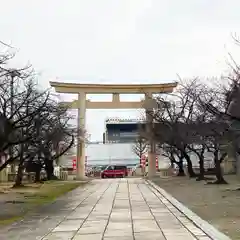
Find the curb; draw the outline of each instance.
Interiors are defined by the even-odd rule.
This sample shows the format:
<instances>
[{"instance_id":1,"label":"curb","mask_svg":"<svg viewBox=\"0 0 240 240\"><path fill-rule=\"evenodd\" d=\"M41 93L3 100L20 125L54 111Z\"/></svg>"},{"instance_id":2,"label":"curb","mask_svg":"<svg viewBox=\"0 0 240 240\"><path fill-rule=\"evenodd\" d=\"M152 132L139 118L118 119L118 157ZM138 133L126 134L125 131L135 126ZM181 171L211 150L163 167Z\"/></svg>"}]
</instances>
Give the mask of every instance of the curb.
<instances>
[{"instance_id":1,"label":"curb","mask_svg":"<svg viewBox=\"0 0 240 240\"><path fill-rule=\"evenodd\" d=\"M201 218L185 206L176 199L169 194L167 192L151 181L149 180L145 180L150 186L156 190L166 199L176 208L182 213L190 220L196 225L211 238L214 240L232 240L229 237L218 230L206 221Z\"/></svg>"}]
</instances>

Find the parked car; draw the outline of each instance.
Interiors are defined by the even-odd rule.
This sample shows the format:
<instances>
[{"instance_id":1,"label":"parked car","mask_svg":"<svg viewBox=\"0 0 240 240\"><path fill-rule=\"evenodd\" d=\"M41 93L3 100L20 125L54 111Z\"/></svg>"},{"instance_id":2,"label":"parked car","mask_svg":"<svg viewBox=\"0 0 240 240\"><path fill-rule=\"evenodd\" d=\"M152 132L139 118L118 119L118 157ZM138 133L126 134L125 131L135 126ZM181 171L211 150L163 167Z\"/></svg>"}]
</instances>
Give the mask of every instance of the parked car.
<instances>
[{"instance_id":1,"label":"parked car","mask_svg":"<svg viewBox=\"0 0 240 240\"><path fill-rule=\"evenodd\" d=\"M109 165L106 169L101 172L101 178L120 177L124 177L128 175L128 171L126 166L122 165Z\"/></svg>"}]
</instances>

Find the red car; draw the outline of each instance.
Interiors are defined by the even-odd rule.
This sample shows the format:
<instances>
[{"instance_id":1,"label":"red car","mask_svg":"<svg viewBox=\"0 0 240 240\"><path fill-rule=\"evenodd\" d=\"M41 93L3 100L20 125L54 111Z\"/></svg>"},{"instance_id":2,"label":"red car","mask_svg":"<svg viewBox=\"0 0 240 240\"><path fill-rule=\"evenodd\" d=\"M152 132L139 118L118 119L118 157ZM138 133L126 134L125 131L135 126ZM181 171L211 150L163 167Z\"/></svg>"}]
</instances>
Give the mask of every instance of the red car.
<instances>
[{"instance_id":1,"label":"red car","mask_svg":"<svg viewBox=\"0 0 240 240\"><path fill-rule=\"evenodd\" d=\"M120 177L124 177L128 175L128 171L126 166L120 165L111 165L106 168L106 169L101 172L101 178L108 178L113 177L111 178Z\"/></svg>"}]
</instances>

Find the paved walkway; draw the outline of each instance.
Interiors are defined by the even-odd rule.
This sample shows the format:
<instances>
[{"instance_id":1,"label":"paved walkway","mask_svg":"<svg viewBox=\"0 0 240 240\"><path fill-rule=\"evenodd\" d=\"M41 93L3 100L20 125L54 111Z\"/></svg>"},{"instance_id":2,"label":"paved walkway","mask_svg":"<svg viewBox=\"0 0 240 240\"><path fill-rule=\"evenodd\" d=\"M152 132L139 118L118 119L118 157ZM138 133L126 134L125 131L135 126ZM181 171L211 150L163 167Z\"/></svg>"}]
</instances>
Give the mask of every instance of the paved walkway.
<instances>
[{"instance_id":1,"label":"paved walkway","mask_svg":"<svg viewBox=\"0 0 240 240\"><path fill-rule=\"evenodd\" d=\"M210 239L197 227L180 212L168 202L165 198L142 179L105 179L101 180L95 180L84 189L80 188L73 191L66 196L57 200L55 203L43 209L40 213L31 215L23 221L6 229L0 231L0 239L17 239L32 240L36 239L47 240L66 240L70 239L77 240L119 240L149 240L191 240L195 239L202 240L206 240Z\"/></svg>"}]
</instances>

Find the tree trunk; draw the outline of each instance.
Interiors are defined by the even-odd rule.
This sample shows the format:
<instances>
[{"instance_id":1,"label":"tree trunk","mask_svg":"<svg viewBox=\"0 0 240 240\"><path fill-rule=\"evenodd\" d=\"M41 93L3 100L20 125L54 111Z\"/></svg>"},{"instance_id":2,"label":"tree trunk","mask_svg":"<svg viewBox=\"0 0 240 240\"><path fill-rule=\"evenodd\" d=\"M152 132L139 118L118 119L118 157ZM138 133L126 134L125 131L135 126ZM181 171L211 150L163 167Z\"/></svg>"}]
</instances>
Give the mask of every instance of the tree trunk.
<instances>
[{"instance_id":1,"label":"tree trunk","mask_svg":"<svg viewBox=\"0 0 240 240\"><path fill-rule=\"evenodd\" d=\"M180 158L178 162L176 162L179 168L179 170L177 176L186 176L184 171L183 162L183 158Z\"/></svg>"},{"instance_id":2,"label":"tree trunk","mask_svg":"<svg viewBox=\"0 0 240 240\"><path fill-rule=\"evenodd\" d=\"M18 167L17 177L16 178L14 186L13 184L14 189L15 187L19 187L22 186L23 172L23 167L24 169L23 164L23 162L21 161Z\"/></svg>"},{"instance_id":3,"label":"tree trunk","mask_svg":"<svg viewBox=\"0 0 240 240\"><path fill-rule=\"evenodd\" d=\"M228 152L226 152L222 154L219 160L220 164L224 161L228 154L226 153Z\"/></svg>"},{"instance_id":4,"label":"tree trunk","mask_svg":"<svg viewBox=\"0 0 240 240\"><path fill-rule=\"evenodd\" d=\"M35 163L34 162L35 176L35 183L37 183L41 182L41 174L42 164L39 162Z\"/></svg>"},{"instance_id":5,"label":"tree trunk","mask_svg":"<svg viewBox=\"0 0 240 240\"><path fill-rule=\"evenodd\" d=\"M55 158L53 158L52 159L51 154L48 149L44 149L44 158L45 168L47 176L47 180L57 179L56 175L55 177L54 174L54 169L53 162Z\"/></svg>"},{"instance_id":6,"label":"tree trunk","mask_svg":"<svg viewBox=\"0 0 240 240\"><path fill-rule=\"evenodd\" d=\"M41 182L40 174L41 170L42 169L38 166L36 166L35 175L35 183L37 183Z\"/></svg>"},{"instance_id":7,"label":"tree trunk","mask_svg":"<svg viewBox=\"0 0 240 240\"><path fill-rule=\"evenodd\" d=\"M51 179L55 178L54 173L53 161L48 159L45 163L45 168L47 175L47 180L53 180Z\"/></svg>"},{"instance_id":8,"label":"tree trunk","mask_svg":"<svg viewBox=\"0 0 240 240\"><path fill-rule=\"evenodd\" d=\"M198 181L205 180L205 176L203 175L205 175L204 162L204 148L199 155L199 152L197 155L199 159L199 166L200 170L199 175L196 180Z\"/></svg>"},{"instance_id":9,"label":"tree trunk","mask_svg":"<svg viewBox=\"0 0 240 240\"><path fill-rule=\"evenodd\" d=\"M189 177L192 178L196 177L196 175L194 171L193 172L193 168L191 160L188 154L184 151L182 153L187 162L187 168Z\"/></svg>"},{"instance_id":10,"label":"tree trunk","mask_svg":"<svg viewBox=\"0 0 240 240\"><path fill-rule=\"evenodd\" d=\"M179 169L177 176L186 176L184 170L183 166L182 165Z\"/></svg>"},{"instance_id":11,"label":"tree trunk","mask_svg":"<svg viewBox=\"0 0 240 240\"><path fill-rule=\"evenodd\" d=\"M25 147L23 143L20 146L20 151L19 164L17 173L17 177L16 177L14 186L12 187L18 187L22 185L23 173L24 164L23 166L24 160L24 153Z\"/></svg>"},{"instance_id":12,"label":"tree trunk","mask_svg":"<svg viewBox=\"0 0 240 240\"><path fill-rule=\"evenodd\" d=\"M176 160L173 153L171 152L169 159L170 159L171 168L173 169L174 167L174 163L176 163Z\"/></svg>"},{"instance_id":13,"label":"tree trunk","mask_svg":"<svg viewBox=\"0 0 240 240\"><path fill-rule=\"evenodd\" d=\"M217 149L215 149L214 154L214 156L215 170L216 174L215 172L217 180L213 183L218 184L227 184L227 183L224 178L222 172L221 165L218 155L219 150Z\"/></svg>"}]
</instances>

